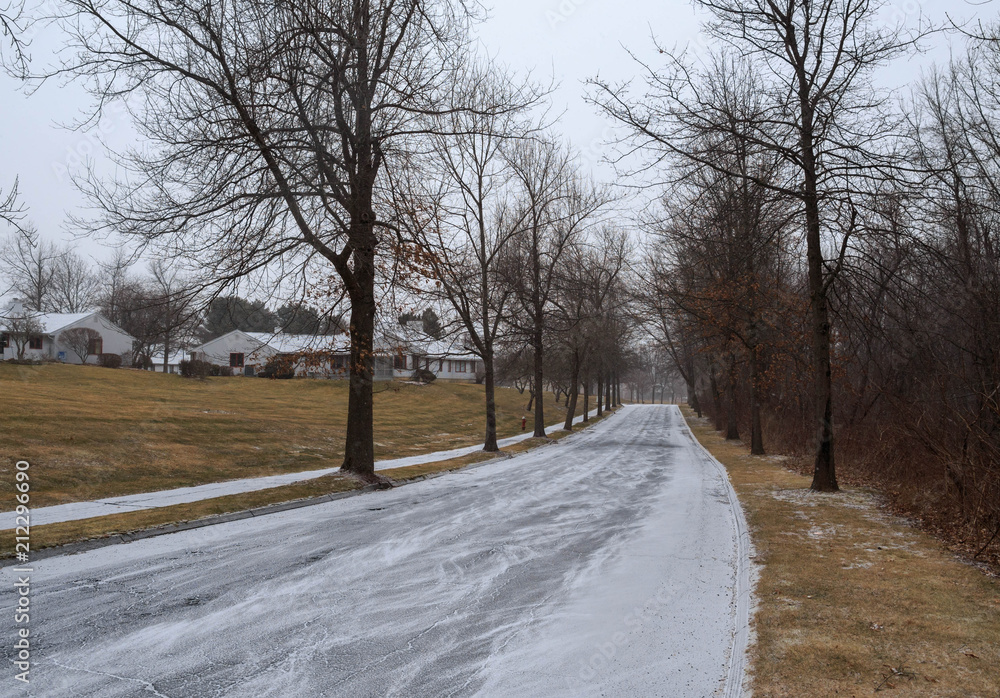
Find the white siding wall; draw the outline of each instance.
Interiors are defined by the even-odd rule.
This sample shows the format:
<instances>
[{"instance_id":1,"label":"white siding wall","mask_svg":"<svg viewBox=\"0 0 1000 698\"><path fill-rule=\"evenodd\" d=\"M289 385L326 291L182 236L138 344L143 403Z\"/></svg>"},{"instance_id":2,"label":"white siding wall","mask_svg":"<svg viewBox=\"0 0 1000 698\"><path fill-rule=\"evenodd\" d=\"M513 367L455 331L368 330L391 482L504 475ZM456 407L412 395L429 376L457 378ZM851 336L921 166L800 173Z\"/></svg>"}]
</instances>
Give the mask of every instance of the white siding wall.
<instances>
[{"instance_id":1,"label":"white siding wall","mask_svg":"<svg viewBox=\"0 0 1000 698\"><path fill-rule=\"evenodd\" d=\"M132 338L115 327L100 315L96 315L75 323L57 333L53 343L47 339L45 348L49 353L48 358L62 359L65 363L80 364L80 359L74 351L60 342L61 335L66 329L83 328L93 329L101 335L103 346L103 353L120 355L132 351ZM98 364L99 356L93 355L88 358L88 364Z\"/></svg>"},{"instance_id":2,"label":"white siding wall","mask_svg":"<svg viewBox=\"0 0 1000 698\"><path fill-rule=\"evenodd\" d=\"M231 353L243 353L245 365L263 366L267 360L274 352L268 347L262 347L260 343L242 332L236 331L205 343L196 349L197 358L216 365L229 366Z\"/></svg>"}]
</instances>

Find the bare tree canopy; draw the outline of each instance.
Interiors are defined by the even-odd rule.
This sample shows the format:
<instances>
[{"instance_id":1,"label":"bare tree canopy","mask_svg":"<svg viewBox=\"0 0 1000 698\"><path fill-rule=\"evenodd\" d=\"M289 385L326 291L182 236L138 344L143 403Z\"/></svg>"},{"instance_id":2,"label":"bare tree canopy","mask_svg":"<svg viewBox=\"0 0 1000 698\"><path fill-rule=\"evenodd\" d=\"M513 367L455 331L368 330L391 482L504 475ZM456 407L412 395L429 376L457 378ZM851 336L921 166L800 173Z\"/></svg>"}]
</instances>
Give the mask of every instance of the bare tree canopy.
<instances>
[{"instance_id":1,"label":"bare tree canopy","mask_svg":"<svg viewBox=\"0 0 1000 698\"><path fill-rule=\"evenodd\" d=\"M910 31L903 25L887 25L878 14L884 3L876 0L696 0L696 5L712 14L704 29L725 48L699 69L687 65L684 57L664 50L668 64L661 70L645 66L645 96L632 98L628 84L616 85L594 80L592 99L608 114L627 127L629 152L638 151L645 168L674 162L679 158L766 186L799 202L805 234L812 328L816 449L813 489L836 491L829 294L857 226L861 198L900 161L893 146L900 119L887 109L889 95L873 88L870 77L877 68L913 50L924 31ZM754 172L740 171L712 155L721 148L724 152L749 146L766 150L783 159L785 179L765 178ZM740 86L753 85L751 93Z\"/></svg>"},{"instance_id":2,"label":"bare tree canopy","mask_svg":"<svg viewBox=\"0 0 1000 698\"><path fill-rule=\"evenodd\" d=\"M62 74L87 79L100 110L118 98L127 102L146 147L117 154L117 165L128 175L110 184L90 175L79 184L104 213L97 230L134 236L168 254L196 262L204 282L224 287L249 274L270 274L279 279L318 263L332 268L350 300L351 367L345 470L373 480L372 395L377 276L381 262L395 262L384 253L393 230L387 213L392 177L413 154L418 138L434 128L432 116L466 108L453 102L452 84L467 56L468 27L477 9L458 0L382 0L348 3L325 1L261 3L240 0L211 5L185 0L166 5L150 0L70 0L64 24L72 38Z\"/></svg>"}]
</instances>

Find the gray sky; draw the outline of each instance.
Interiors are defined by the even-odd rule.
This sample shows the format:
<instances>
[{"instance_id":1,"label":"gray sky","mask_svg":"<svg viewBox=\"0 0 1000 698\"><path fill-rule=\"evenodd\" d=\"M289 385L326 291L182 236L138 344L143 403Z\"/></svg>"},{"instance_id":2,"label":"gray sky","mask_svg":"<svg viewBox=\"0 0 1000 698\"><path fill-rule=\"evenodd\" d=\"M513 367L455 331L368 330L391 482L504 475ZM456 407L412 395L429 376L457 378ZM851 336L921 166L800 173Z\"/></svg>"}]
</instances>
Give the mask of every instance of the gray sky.
<instances>
[{"instance_id":1,"label":"gray sky","mask_svg":"<svg viewBox=\"0 0 1000 698\"><path fill-rule=\"evenodd\" d=\"M636 74L636 66L623 47L627 46L643 60L658 61L649 35L655 34L661 43L671 46L697 45L699 19L688 0L503 0L495 6L490 20L478 31L484 47L501 62L518 71L532 70L542 83L553 77L561 85L553 96L554 112L564 114L557 128L580 151L599 177L610 178L610 168L600 165L601 142L611 136L610 125L583 100L584 80L599 73L610 80L624 79ZM82 212L83 201L70 182L69 173L87 158L101 159L100 135L113 144L126 142L132 136L127 118L120 114L104 119L100 133L69 131L58 124L72 122L87 107L88 98L77 85L46 84L31 97L24 96L16 82L3 75L0 80L0 185L5 191L16 175L20 177L23 202L29 207L29 216L47 238L69 240L64 224L69 214ZM887 18L914 18L920 13L939 23L948 11L958 17L997 17L997 5L992 0L974 5L962 0L891 0L886 11ZM886 78L894 86L914 81L922 65L948 59L944 38L939 38L932 55L891 67ZM33 38L32 54L40 64L60 41L58 35L51 31ZM109 252L93 240L78 240L80 251L96 258L105 258Z\"/></svg>"}]
</instances>

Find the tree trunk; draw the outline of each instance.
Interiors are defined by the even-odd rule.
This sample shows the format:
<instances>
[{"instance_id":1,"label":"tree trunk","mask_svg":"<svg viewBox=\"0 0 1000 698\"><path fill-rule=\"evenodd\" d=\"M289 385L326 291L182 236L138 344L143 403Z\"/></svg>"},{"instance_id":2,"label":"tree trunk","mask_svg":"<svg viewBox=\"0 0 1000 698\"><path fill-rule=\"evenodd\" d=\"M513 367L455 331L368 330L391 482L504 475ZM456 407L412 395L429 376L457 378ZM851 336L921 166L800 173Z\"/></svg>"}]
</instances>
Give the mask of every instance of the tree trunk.
<instances>
[{"instance_id":1,"label":"tree trunk","mask_svg":"<svg viewBox=\"0 0 1000 698\"><path fill-rule=\"evenodd\" d=\"M810 301L814 379L814 411L817 440L814 474L811 489L818 491L839 491L835 472L834 439L832 420L832 379L830 325L821 236L821 222L818 199L818 185L813 128L814 117L809 98L809 85L799 85L801 114L800 147L804 177L803 193L806 227L808 275Z\"/></svg>"},{"instance_id":2,"label":"tree trunk","mask_svg":"<svg viewBox=\"0 0 1000 698\"><path fill-rule=\"evenodd\" d=\"M604 411L603 404L603 376L599 373L597 378L596 395L596 402L597 416L602 416Z\"/></svg>"},{"instance_id":3,"label":"tree trunk","mask_svg":"<svg viewBox=\"0 0 1000 698\"><path fill-rule=\"evenodd\" d=\"M545 437L545 430L543 410L544 399L543 386L543 361L542 330L540 325L536 327L535 334L534 348L535 352L534 365L534 373L535 393L536 401L534 417L534 437Z\"/></svg>"},{"instance_id":4,"label":"tree trunk","mask_svg":"<svg viewBox=\"0 0 1000 698\"><path fill-rule=\"evenodd\" d=\"M605 411L610 411L612 407L612 392L613 388L612 385L611 374L609 373L606 378L607 383L605 389Z\"/></svg>"},{"instance_id":5,"label":"tree trunk","mask_svg":"<svg viewBox=\"0 0 1000 698\"><path fill-rule=\"evenodd\" d=\"M355 249L355 276L358 287L351 294L350 335L351 343L351 357L345 455L342 470L355 474L367 480L376 480L374 462L373 395L375 313L376 308L374 288L374 245L368 250Z\"/></svg>"},{"instance_id":6,"label":"tree trunk","mask_svg":"<svg viewBox=\"0 0 1000 698\"><path fill-rule=\"evenodd\" d=\"M527 405L526 411L531 413L533 406L535 397L535 393L532 387L529 391L529 401Z\"/></svg>"},{"instance_id":7,"label":"tree trunk","mask_svg":"<svg viewBox=\"0 0 1000 698\"><path fill-rule=\"evenodd\" d=\"M567 395L567 412L564 430L569 431L573 431L573 424L578 396L578 386L580 369L578 352L574 352L573 363L570 388Z\"/></svg>"},{"instance_id":8,"label":"tree trunk","mask_svg":"<svg viewBox=\"0 0 1000 698\"><path fill-rule=\"evenodd\" d=\"M726 406L726 440L740 440L738 426L735 399L736 367L736 363L735 356L731 354L729 368L727 374L727 381L725 390Z\"/></svg>"},{"instance_id":9,"label":"tree trunk","mask_svg":"<svg viewBox=\"0 0 1000 698\"><path fill-rule=\"evenodd\" d=\"M721 403L721 396L718 388L718 384L716 379L714 365L710 369L710 389L715 413L714 418L716 431L723 432L724 424L724 416Z\"/></svg>"},{"instance_id":10,"label":"tree trunk","mask_svg":"<svg viewBox=\"0 0 1000 698\"><path fill-rule=\"evenodd\" d=\"M751 411L751 455L765 455L765 451L763 445L758 380L758 363L755 349L751 349L750 354L750 389Z\"/></svg>"},{"instance_id":11,"label":"tree trunk","mask_svg":"<svg viewBox=\"0 0 1000 698\"><path fill-rule=\"evenodd\" d=\"M584 389L583 422L589 422L590 386L590 379L589 375L585 375L583 383Z\"/></svg>"},{"instance_id":12,"label":"tree trunk","mask_svg":"<svg viewBox=\"0 0 1000 698\"><path fill-rule=\"evenodd\" d=\"M489 347L485 353L484 360L484 374L486 409L486 431L483 452L496 452L500 450L497 441L497 433L495 391L494 360L492 347Z\"/></svg>"},{"instance_id":13,"label":"tree trunk","mask_svg":"<svg viewBox=\"0 0 1000 698\"><path fill-rule=\"evenodd\" d=\"M689 382L687 383L688 401L689 406L695 411L696 414L700 419L703 415L701 405L698 396L697 387L695 383Z\"/></svg>"}]
</instances>

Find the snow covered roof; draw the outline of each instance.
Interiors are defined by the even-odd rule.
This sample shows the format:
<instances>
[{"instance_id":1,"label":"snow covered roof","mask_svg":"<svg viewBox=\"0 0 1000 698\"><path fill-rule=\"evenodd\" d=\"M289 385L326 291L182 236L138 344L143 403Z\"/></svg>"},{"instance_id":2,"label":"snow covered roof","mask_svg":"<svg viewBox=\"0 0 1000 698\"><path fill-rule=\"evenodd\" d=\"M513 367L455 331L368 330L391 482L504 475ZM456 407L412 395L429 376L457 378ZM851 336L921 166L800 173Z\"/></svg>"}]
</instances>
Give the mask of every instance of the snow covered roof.
<instances>
[{"instance_id":1,"label":"snow covered roof","mask_svg":"<svg viewBox=\"0 0 1000 698\"><path fill-rule=\"evenodd\" d=\"M36 316L40 323L44 334L56 334L73 324L97 314L97 310L83 313L71 313L67 314L59 313L51 313L41 314Z\"/></svg>"},{"instance_id":2,"label":"snow covered roof","mask_svg":"<svg viewBox=\"0 0 1000 698\"><path fill-rule=\"evenodd\" d=\"M408 353L415 353L432 358L443 358L476 359L475 355L465 344L462 337L457 336L441 339L437 339L425 333L416 327L414 322L395 328L387 332L387 340L394 345L394 349Z\"/></svg>"},{"instance_id":3,"label":"snow covered roof","mask_svg":"<svg viewBox=\"0 0 1000 698\"><path fill-rule=\"evenodd\" d=\"M93 310L81 313L37 313L29 310L25 310L19 302L14 303L0 312L0 319L11 319L28 316L35 319L41 325L41 333L47 335L54 335L76 323L96 315L100 311Z\"/></svg>"},{"instance_id":4,"label":"snow covered roof","mask_svg":"<svg viewBox=\"0 0 1000 698\"><path fill-rule=\"evenodd\" d=\"M345 334L329 335L308 335L277 333L245 332L249 337L266 345L279 354L293 354L319 351L328 352L347 353L350 349L349 338Z\"/></svg>"},{"instance_id":5,"label":"snow covered roof","mask_svg":"<svg viewBox=\"0 0 1000 698\"><path fill-rule=\"evenodd\" d=\"M189 359L191 352L186 350L180 350L170 353L169 365L179 365L181 361ZM163 353L161 348L158 353L154 353L151 357L152 364L156 366L162 366L163 362Z\"/></svg>"}]
</instances>

